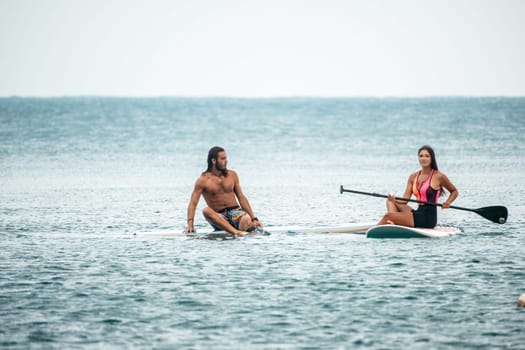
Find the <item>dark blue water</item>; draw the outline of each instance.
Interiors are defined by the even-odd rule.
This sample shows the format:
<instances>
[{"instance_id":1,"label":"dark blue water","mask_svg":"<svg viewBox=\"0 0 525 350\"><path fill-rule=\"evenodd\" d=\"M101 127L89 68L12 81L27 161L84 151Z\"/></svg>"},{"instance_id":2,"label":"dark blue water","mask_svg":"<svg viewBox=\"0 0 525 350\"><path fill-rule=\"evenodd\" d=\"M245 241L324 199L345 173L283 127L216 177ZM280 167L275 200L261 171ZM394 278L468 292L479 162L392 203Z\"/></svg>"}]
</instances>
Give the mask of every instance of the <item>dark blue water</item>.
<instances>
[{"instance_id":1,"label":"dark blue water","mask_svg":"<svg viewBox=\"0 0 525 350\"><path fill-rule=\"evenodd\" d=\"M276 99L170 98L146 99L86 98L28 99L0 98L0 231L3 241L0 257L0 347L13 348L319 348L524 349L525 311L514 306L520 294L525 293L524 204L525 98L334 99L298 98ZM428 143L436 149L438 164L461 192L455 204L471 208L502 204L509 208L509 222L497 225L474 213L448 209L440 213L440 224L462 227L462 234L439 240L368 240L360 235L298 233L229 241L205 241L177 238L134 237L132 232L184 229L188 201L196 177L205 169L207 150L217 144L228 150L229 166L240 174L242 186L258 216L268 225L314 225L377 220L385 209L382 199L339 193L339 185L364 191L402 194L409 174L418 169L417 148ZM197 228L208 228L202 216L196 215Z\"/></svg>"}]
</instances>

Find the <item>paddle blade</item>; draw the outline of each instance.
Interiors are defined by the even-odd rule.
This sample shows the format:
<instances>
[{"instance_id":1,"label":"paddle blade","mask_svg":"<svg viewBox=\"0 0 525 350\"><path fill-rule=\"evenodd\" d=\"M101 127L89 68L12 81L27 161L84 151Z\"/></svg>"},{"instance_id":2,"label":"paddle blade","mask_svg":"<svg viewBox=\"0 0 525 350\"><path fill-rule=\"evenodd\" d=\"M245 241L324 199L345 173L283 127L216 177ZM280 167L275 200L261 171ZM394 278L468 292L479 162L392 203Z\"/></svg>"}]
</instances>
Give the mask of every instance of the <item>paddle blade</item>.
<instances>
[{"instance_id":1,"label":"paddle blade","mask_svg":"<svg viewBox=\"0 0 525 350\"><path fill-rule=\"evenodd\" d=\"M496 223L503 224L507 221L508 212L506 207L502 206L491 206L489 207L485 207L473 210L476 212L476 213L491 221Z\"/></svg>"}]
</instances>

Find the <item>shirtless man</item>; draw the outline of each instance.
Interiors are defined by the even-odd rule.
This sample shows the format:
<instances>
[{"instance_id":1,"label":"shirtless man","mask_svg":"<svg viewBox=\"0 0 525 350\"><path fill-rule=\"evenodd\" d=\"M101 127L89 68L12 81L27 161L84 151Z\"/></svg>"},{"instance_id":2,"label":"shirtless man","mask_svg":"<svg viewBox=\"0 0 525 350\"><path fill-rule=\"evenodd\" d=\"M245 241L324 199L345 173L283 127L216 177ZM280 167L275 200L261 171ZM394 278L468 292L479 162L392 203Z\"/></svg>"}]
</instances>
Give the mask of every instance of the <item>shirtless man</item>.
<instances>
[{"instance_id":1,"label":"shirtless man","mask_svg":"<svg viewBox=\"0 0 525 350\"><path fill-rule=\"evenodd\" d=\"M224 149L216 146L209 150L207 162L209 167L205 170L196 181L187 210L187 226L186 233L195 232L194 225L195 210L202 194L208 206L203 209L203 214L207 221L217 230L224 230L235 235L244 235L247 231L251 231L258 227L262 227L262 224L254 214L248 200L244 194L241 188L238 175L235 171L227 169L227 156Z\"/></svg>"}]
</instances>

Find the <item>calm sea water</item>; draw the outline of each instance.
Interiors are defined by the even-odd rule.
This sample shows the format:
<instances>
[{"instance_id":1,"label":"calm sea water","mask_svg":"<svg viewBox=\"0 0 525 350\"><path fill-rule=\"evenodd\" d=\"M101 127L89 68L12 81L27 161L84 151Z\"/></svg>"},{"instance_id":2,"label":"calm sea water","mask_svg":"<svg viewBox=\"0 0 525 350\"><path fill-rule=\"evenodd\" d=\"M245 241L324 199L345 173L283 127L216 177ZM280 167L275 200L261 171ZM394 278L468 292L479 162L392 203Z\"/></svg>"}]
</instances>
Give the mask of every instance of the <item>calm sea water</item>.
<instances>
[{"instance_id":1,"label":"calm sea water","mask_svg":"<svg viewBox=\"0 0 525 350\"><path fill-rule=\"evenodd\" d=\"M57 98L53 99L7 98L0 99L0 347L17 349L36 348L242 348L493 349L525 349L525 310L515 307L519 295L525 293L524 203L525 145L525 98L316 99L312 98L259 99L195 98ZM448 209L440 213L440 224L461 227L462 234L439 240L370 240L361 235L295 233L225 241L190 240L182 236L169 238L133 237L134 232L184 229L187 203L196 178L205 168L208 148L217 145L223 146L257 215L267 225L315 225L378 220L386 208L382 199L339 193L339 186L370 192L402 194L409 174L418 169L417 148L428 143L436 149L438 164L460 190L456 205L472 208L504 204L509 210L509 223L496 225L474 213ZM208 228L200 213L196 218L197 228Z\"/></svg>"}]
</instances>

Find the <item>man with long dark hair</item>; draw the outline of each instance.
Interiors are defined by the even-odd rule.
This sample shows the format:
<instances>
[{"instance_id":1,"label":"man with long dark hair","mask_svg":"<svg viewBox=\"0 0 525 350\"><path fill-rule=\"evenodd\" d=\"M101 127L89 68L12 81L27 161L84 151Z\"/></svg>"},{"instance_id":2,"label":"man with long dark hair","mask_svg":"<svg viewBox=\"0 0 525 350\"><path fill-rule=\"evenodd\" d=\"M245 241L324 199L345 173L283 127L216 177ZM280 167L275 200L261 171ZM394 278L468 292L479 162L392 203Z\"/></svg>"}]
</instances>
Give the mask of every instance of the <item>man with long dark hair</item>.
<instances>
[{"instance_id":1,"label":"man with long dark hair","mask_svg":"<svg viewBox=\"0 0 525 350\"><path fill-rule=\"evenodd\" d=\"M225 151L222 147L214 146L209 151L207 161L208 167L200 176L196 181L187 210L187 227L186 232L195 232L194 223L195 210L202 194L208 206L203 209L203 214L207 221L217 230L224 230L235 235L243 235L248 231L253 231L257 227L262 227L262 224L254 214L249 202L241 188L238 175L235 171L227 169L227 156Z\"/></svg>"}]
</instances>

